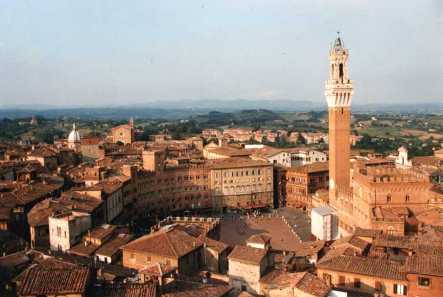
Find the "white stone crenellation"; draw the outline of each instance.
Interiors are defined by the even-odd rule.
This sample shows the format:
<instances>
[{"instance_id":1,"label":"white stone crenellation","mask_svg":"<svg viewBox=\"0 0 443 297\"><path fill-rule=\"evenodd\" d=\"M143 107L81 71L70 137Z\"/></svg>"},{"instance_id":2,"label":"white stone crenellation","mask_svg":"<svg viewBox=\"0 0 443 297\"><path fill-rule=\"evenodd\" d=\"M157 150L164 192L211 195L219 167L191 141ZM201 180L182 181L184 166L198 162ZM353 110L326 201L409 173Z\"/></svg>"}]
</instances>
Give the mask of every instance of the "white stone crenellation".
<instances>
[{"instance_id":1,"label":"white stone crenellation","mask_svg":"<svg viewBox=\"0 0 443 297\"><path fill-rule=\"evenodd\" d=\"M348 66L349 51L343 47L343 43L338 36L329 52L329 79L325 83L325 94L327 102L329 108L340 107L350 107L352 102L353 90L353 82L349 78L349 64Z\"/></svg>"}]
</instances>

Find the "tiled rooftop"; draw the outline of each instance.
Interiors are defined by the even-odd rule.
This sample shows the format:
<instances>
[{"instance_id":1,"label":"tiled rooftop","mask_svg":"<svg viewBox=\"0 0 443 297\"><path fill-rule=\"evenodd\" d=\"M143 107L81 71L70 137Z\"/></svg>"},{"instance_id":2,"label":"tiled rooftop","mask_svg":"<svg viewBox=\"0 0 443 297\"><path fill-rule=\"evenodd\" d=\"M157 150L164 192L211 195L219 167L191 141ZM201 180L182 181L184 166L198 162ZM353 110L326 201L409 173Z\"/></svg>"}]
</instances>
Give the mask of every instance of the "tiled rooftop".
<instances>
[{"instance_id":1,"label":"tiled rooftop","mask_svg":"<svg viewBox=\"0 0 443 297\"><path fill-rule=\"evenodd\" d=\"M317 267L327 269L370 276L390 279L405 280L405 274L402 268L402 265L397 262L386 260L387 259L354 256L340 255L341 256L334 257L318 263Z\"/></svg>"},{"instance_id":2,"label":"tiled rooftop","mask_svg":"<svg viewBox=\"0 0 443 297\"><path fill-rule=\"evenodd\" d=\"M202 241L198 238L192 236L185 232L181 226L166 226L156 232L146 235L131 242L122 247L122 249L126 250L150 253L170 257L178 258L189 253L202 245Z\"/></svg>"},{"instance_id":3,"label":"tiled rooftop","mask_svg":"<svg viewBox=\"0 0 443 297\"><path fill-rule=\"evenodd\" d=\"M438 276L443 277L443 256L433 256L427 255L425 256L415 255L407 258L405 266L406 273L412 273L421 274Z\"/></svg>"},{"instance_id":4,"label":"tiled rooftop","mask_svg":"<svg viewBox=\"0 0 443 297\"><path fill-rule=\"evenodd\" d=\"M133 237L132 235L126 234L120 234L118 235L101 246L96 252L97 255L109 256L110 257L114 255L115 253L119 251L120 247L121 247L129 242Z\"/></svg>"},{"instance_id":5,"label":"tiled rooftop","mask_svg":"<svg viewBox=\"0 0 443 297\"><path fill-rule=\"evenodd\" d=\"M235 168L256 167L270 166L272 165L267 162L258 160L253 160L249 158L243 158L237 157L239 158L228 158L224 159L208 160L206 161L206 165L211 168L214 169L224 169Z\"/></svg>"},{"instance_id":6,"label":"tiled rooftop","mask_svg":"<svg viewBox=\"0 0 443 297\"><path fill-rule=\"evenodd\" d=\"M313 241L303 242L299 243L293 251L294 251L296 256L302 257L313 256L318 254L323 249L325 245L325 241L319 240L317 241Z\"/></svg>"},{"instance_id":7,"label":"tiled rooftop","mask_svg":"<svg viewBox=\"0 0 443 297\"><path fill-rule=\"evenodd\" d=\"M28 270L23 277L19 291L20 296L58 295L65 294L84 294L90 275L88 268L60 269L48 269L34 268Z\"/></svg>"},{"instance_id":8,"label":"tiled rooftop","mask_svg":"<svg viewBox=\"0 0 443 297\"><path fill-rule=\"evenodd\" d=\"M295 167L288 170L292 170L298 173L311 173L328 171L329 169L328 162L315 162L317 163L307 164L299 167Z\"/></svg>"},{"instance_id":9,"label":"tiled rooftop","mask_svg":"<svg viewBox=\"0 0 443 297\"><path fill-rule=\"evenodd\" d=\"M142 284L122 284L113 286L109 286L105 287L101 296L104 297L157 297L157 286L151 282L147 282Z\"/></svg>"},{"instance_id":10,"label":"tiled rooftop","mask_svg":"<svg viewBox=\"0 0 443 297\"><path fill-rule=\"evenodd\" d=\"M300 239L298 232L308 232L307 227L305 229L304 225L309 225L309 231L310 229L310 225L308 221L294 218L292 226L289 224L292 224L279 216L272 216L264 215L260 217L252 217L240 219L240 217L233 215L234 216L224 218L221 222L220 240L225 243L232 246L244 244L251 236L258 234L265 234L271 238L271 245L272 249L286 251L294 251L299 247ZM300 225L294 226L295 222L300 223Z\"/></svg>"},{"instance_id":11,"label":"tiled rooftop","mask_svg":"<svg viewBox=\"0 0 443 297\"><path fill-rule=\"evenodd\" d=\"M318 297L323 297L327 296L331 289L323 280L316 276L310 273L306 272L302 272L298 280L295 285L296 288L301 291L310 295Z\"/></svg>"},{"instance_id":12,"label":"tiled rooftop","mask_svg":"<svg viewBox=\"0 0 443 297\"><path fill-rule=\"evenodd\" d=\"M162 290L162 297L219 297L226 296L233 289L227 283L220 281L213 280L211 279L205 284L198 282L177 280L170 283L164 286Z\"/></svg>"},{"instance_id":13,"label":"tiled rooftop","mask_svg":"<svg viewBox=\"0 0 443 297\"><path fill-rule=\"evenodd\" d=\"M260 283L273 288L294 287L301 291L305 294L309 294L308 296L324 297L327 296L331 289L324 281L315 275L308 272L304 272L290 273L279 270L273 270L260 279Z\"/></svg>"},{"instance_id":14,"label":"tiled rooftop","mask_svg":"<svg viewBox=\"0 0 443 297\"><path fill-rule=\"evenodd\" d=\"M243 246L237 245L228 256L229 260L233 260L249 264L258 265L259 265L267 253L267 251L263 249L255 248L247 246Z\"/></svg>"}]
</instances>

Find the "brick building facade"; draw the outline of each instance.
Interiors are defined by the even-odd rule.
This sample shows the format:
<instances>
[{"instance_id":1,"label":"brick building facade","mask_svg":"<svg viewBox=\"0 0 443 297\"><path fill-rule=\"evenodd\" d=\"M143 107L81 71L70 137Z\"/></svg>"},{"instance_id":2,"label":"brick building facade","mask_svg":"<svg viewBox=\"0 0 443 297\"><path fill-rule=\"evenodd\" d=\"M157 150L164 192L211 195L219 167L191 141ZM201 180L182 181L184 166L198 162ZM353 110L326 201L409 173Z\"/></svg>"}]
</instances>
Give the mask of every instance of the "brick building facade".
<instances>
[{"instance_id":1,"label":"brick building facade","mask_svg":"<svg viewBox=\"0 0 443 297\"><path fill-rule=\"evenodd\" d=\"M312 196L317 190L328 189L329 171L327 162L323 162L321 163L315 163L298 167L287 169L286 176L286 205L289 207L300 207L310 209L312 208Z\"/></svg>"}]
</instances>

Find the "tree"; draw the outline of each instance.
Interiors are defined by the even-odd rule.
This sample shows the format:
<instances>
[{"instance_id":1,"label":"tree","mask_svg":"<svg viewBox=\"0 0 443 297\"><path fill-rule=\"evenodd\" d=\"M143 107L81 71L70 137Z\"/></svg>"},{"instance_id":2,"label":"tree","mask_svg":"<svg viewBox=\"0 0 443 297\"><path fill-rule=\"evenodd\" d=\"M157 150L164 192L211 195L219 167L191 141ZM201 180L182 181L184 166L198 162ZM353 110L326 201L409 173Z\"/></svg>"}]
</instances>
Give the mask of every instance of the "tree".
<instances>
[{"instance_id":1,"label":"tree","mask_svg":"<svg viewBox=\"0 0 443 297\"><path fill-rule=\"evenodd\" d=\"M298 133L298 136L296 144L299 145L304 145L308 142L306 140L301 133Z\"/></svg>"}]
</instances>

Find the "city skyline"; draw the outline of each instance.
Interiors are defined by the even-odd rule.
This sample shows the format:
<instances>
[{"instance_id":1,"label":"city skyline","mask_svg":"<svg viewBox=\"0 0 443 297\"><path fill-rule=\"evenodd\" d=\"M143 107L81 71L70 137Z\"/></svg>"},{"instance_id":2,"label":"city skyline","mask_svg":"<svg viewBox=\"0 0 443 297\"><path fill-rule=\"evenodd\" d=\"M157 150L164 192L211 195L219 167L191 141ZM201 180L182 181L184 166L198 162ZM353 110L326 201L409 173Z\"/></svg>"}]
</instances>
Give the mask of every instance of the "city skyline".
<instances>
[{"instance_id":1,"label":"city skyline","mask_svg":"<svg viewBox=\"0 0 443 297\"><path fill-rule=\"evenodd\" d=\"M111 1L91 5L83 16L96 15L93 26L76 18L78 36L66 36L66 16L84 5L73 2L63 16L58 14L61 1L55 7L34 6L32 11L45 16L31 31L41 34L25 41L39 41L38 47L23 44L10 55L30 59L7 61L0 90L15 96L15 102L0 101L0 295L7 297L260 297L349 297L353 296L394 297L436 297L443 293L443 102L397 102L389 100L376 104L363 100L369 90L386 97L392 88L398 94L429 96L443 87L437 83L440 57L429 55L424 60L410 59L401 70L394 64L424 46L427 54L437 49L424 37L396 48L377 39L367 47L368 37L358 33L367 23L341 36L339 31L328 48L329 32L312 31L303 46L308 52L287 50L276 59L263 58L288 44L283 35L273 36L282 42L259 47L243 61L234 60L218 65L232 53L237 60L254 39L254 35L230 53L233 35L227 35L225 51L209 49L216 37L207 38L206 51L199 52L199 34L184 25L183 30L196 35L184 47L157 51L154 61L134 66L144 47L127 45L120 30L112 43L108 39L113 33L107 23L122 16ZM298 99L278 100L272 92L246 100L209 100L210 95L256 89L257 82L264 89L278 82L276 90L305 95L321 86L322 103ZM276 7L264 0L243 6L251 0L214 2L216 8L245 9L255 17L264 13L270 18L252 29L268 28L267 21L275 17ZM189 7L173 15L169 0L160 4L148 4L156 18L170 13L174 23L172 44L184 37L176 27ZM152 104L119 98L127 92L160 92L169 100ZM340 0L343 15L369 6L369 1ZM19 100L26 92L37 98L48 91L60 96L57 101L36 100L31 104ZM44 27L55 20L61 26L49 28L58 38L44 43ZM339 8L322 0L312 0L318 11ZM227 76L212 77L214 85L206 85L208 70ZM280 4L301 8L298 1L273 0ZM89 95L89 101L71 99L76 92ZM183 100L167 97L179 95L209 97ZM216 64L207 61L208 56L224 52ZM80 53L78 42L93 37L84 49ZM143 32L143 28L126 36L126 42ZM31 78L37 85L16 85ZM205 15L206 27L213 23L212 15ZM239 28L253 19L237 20ZM261 7L261 13L249 12L250 7ZM135 9L141 17L146 13L141 6ZM139 22L128 17L128 28ZM69 68L69 63L80 57L85 58ZM59 72L47 67L58 62ZM29 72L17 66L32 66L33 72ZM235 89L221 88L235 81ZM96 108L71 108L88 104ZM102 15L104 6L113 15ZM151 65L151 76L142 74ZM179 85L190 87L181 94ZM199 90L191 87L196 83L203 85ZM293 90L284 86L294 81ZM262 35L269 39L271 29ZM169 82L169 88L156 82ZM185 68L182 59L190 58Z\"/></svg>"},{"instance_id":2,"label":"city skyline","mask_svg":"<svg viewBox=\"0 0 443 297\"><path fill-rule=\"evenodd\" d=\"M440 102L443 89L443 59L441 55L443 44L437 37L442 28L443 6L439 1L389 1L356 1L344 0L288 1L192 1L185 4L175 1L152 3L133 2L124 7L112 1L91 3L82 1L72 3L63 1L34 3L21 1L4 3L0 15L2 35L0 42L0 62L3 80L0 85L0 101L2 106L17 105L83 106L139 104L155 101L194 100L286 100L323 102L323 83L327 66L327 45L333 41L337 30L341 30L344 43L352 49L351 74L357 81L355 103L385 103Z\"/></svg>"}]
</instances>

